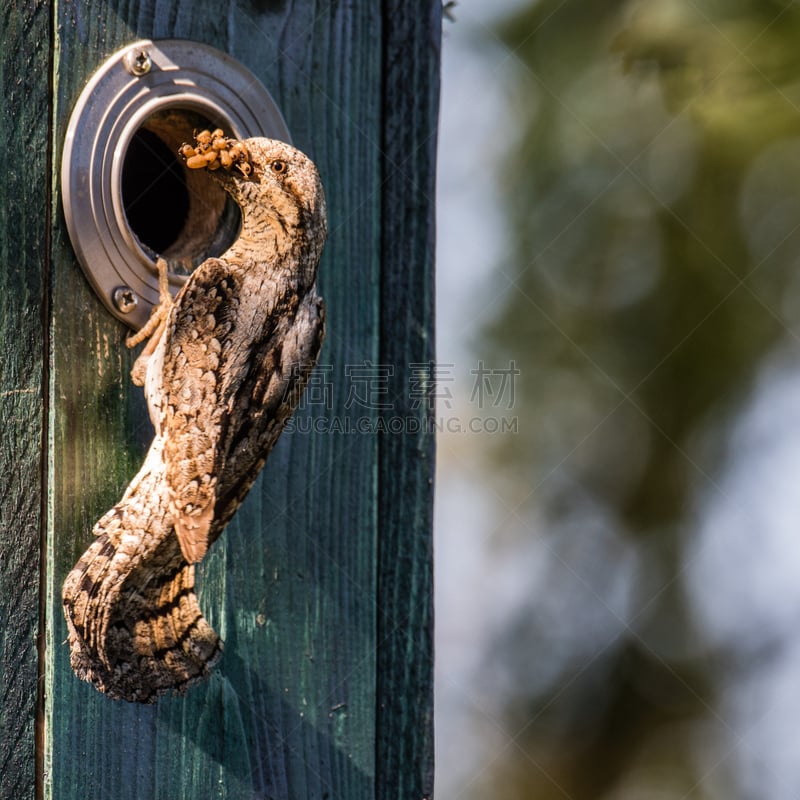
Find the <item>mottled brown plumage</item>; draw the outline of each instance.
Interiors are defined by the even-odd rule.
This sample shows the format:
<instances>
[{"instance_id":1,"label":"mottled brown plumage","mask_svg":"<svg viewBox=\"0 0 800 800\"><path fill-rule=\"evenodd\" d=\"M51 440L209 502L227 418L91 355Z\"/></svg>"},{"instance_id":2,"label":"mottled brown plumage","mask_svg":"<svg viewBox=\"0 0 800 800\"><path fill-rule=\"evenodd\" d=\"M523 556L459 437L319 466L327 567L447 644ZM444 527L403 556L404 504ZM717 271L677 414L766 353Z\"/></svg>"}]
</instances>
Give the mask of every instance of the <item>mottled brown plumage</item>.
<instances>
[{"instance_id":1,"label":"mottled brown plumage","mask_svg":"<svg viewBox=\"0 0 800 800\"><path fill-rule=\"evenodd\" d=\"M118 504L99 520L93 532L98 537L68 575L62 591L69 633L71 663L77 675L114 698L150 703L166 691L183 689L206 674L221 652L221 643L200 612L194 592L194 568L238 508L298 402L318 355L324 335L324 305L315 288L317 266L326 234L325 201L315 166L308 158L287 144L266 139L250 139L242 143L251 169L217 170L211 173L242 207L242 230L237 240L222 256L202 262L173 301L165 294L146 333L152 336L133 369L134 382L144 385L155 436L143 466ZM163 291L165 263L159 262Z\"/></svg>"}]
</instances>

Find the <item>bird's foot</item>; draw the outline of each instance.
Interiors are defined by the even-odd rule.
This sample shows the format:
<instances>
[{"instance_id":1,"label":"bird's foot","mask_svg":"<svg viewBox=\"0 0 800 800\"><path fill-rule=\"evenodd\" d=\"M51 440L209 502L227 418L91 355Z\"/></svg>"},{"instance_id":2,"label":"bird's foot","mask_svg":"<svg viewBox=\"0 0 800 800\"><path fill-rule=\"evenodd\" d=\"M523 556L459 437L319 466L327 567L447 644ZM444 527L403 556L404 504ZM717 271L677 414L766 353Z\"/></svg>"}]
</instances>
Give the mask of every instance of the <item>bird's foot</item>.
<instances>
[{"instance_id":1,"label":"bird's foot","mask_svg":"<svg viewBox=\"0 0 800 800\"><path fill-rule=\"evenodd\" d=\"M146 346L134 363L131 373L133 383L138 386L144 386L147 364L150 356L155 349L165 328L167 316L172 305L172 297L169 289L168 274L168 264L163 258L159 257L157 263L159 282L159 303L154 307L148 320L142 328L136 333L127 337L125 343L128 348L132 348L149 338Z\"/></svg>"}]
</instances>

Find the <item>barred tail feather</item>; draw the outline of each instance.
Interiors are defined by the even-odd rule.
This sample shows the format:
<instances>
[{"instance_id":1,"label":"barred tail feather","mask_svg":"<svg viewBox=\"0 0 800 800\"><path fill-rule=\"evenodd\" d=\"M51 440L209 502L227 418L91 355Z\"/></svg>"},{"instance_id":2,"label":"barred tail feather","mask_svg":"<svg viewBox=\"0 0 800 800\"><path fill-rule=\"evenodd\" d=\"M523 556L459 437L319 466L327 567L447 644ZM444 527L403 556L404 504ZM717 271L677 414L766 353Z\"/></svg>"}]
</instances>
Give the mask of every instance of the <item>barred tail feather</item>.
<instances>
[{"instance_id":1,"label":"barred tail feather","mask_svg":"<svg viewBox=\"0 0 800 800\"><path fill-rule=\"evenodd\" d=\"M62 596L69 634L70 662L77 675L114 699L148 703L171 691L181 692L205 676L221 654L222 642L201 613L194 589L194 567L184 560L177 538L160 503L142 505L126 495L122 502L103 517L95 527L97 538L77 563L64 582Z\"/></svg>"},{"instance_id":2,"label":"barred tail feather","mask_svg":"<svg viewBox=\"0 0 800 800\"><path fill-rule=\"evenodd\" d=\"M182 691L206 675L221 653L221 641L201 613L194 590L194 567L177 558L153 580L143 579L142 569L134 569L118 583L109 587L107 580L98 585L94 578L98 573L113 574L119 557L105 534L97 539L72 570L64 584L63 599L69 634L71 664L77 675L113 698L145 703L154 702L157 697L172 690Z\"/></svg>"}]
</instances>

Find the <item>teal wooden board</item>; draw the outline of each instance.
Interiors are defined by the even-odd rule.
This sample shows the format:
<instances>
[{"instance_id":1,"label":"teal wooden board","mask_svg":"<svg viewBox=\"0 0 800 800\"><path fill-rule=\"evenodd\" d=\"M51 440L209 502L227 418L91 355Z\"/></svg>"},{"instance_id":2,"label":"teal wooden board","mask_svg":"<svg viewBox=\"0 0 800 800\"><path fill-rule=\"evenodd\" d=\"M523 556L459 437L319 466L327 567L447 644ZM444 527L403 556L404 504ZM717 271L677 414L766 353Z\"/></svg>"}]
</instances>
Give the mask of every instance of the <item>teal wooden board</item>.
<instances>
[{"instance_id":1,"label":"teal wooden board","mask_svg":"<svg viewBox=\"0 0 800 800\"><path fill-rule=\"evenodd\" d=\"M3 55L0 65L0 154L4 174L0 186L0 410L0 688L0 798L33 799L36 773L37 632L38 628L42 505L42 455L45 408L43 403L46 361L43 311L46 297L48 201L48 117L49 99L47 81L39 78L48 74L49 12L42 4L28 3L21 8L9 3L0 12L0 42Z\"/></svg>"},{"instance_id":2,"label":"teal wooden board","mask_svg":"<svg viewBox=\"0 0 800 800\"><path fill-rule=\"evenodd\" d=\"M433 0L423 5L255 0L90 0L48 3L31 0L0 12L1 152L6 172L0 190L0 407L5 432L0 442L0 690L0 798L102 799L259 798L429 798L432 779L432 677L430 532L433 437L429 430L379 435L378 424L400 414L424 423L431 411L408 391L419 365L433 359L433 197L440 5ZM327 190L330 234L320 271L320 289L328 304L329 332L320 363L321 384L298 414L296 429L285 433L249 497L198 572L200 605L225 642L225 655L208 682L148 708L111 701L70 671L60 596L62 580L90 542L93 523L115 503L138 469L152 434L141 391L129 382L132 354L123 346L127 331L107 313L84 278L67 237L59 194L60 151L72 106L89 77L108 55L135 39L174 37L208 43L234 55L259 77L279 103L296 144L316 160ZM366 401L353 375L388 371L391 409ZM44 636L37 660L37 631Z\"/></svg>"},{"instance_id":3,"label":"teal wooden board","mask_svg":"<svg viewBox=\"0 0 800 800\"><path fill-rule=\"evenodd\" d=\"M376 724L378 769L376 789L377 800L430 799L433 794L433 586L431 541L436 408L434 326L434 216L441 19L441 3L429 3L426 14L398 0L384 4L386 27L384 37L383 216L382 223L381 362L392 366L391 405L384 413L388 432L394 420L403 420L403 434L382 434L379 441L378 643Z\"/></svg>"},{"instance_id":4,"label":"teal wooden board","mask_svg":"<svg viewBox=\"0 0 800 800\"><path fill-rule=\"evenodd\" d=\"M211 680L187 693L144 709L111 701L75 679L69 668L59 593L62 580L89 541L93 522L114 503L137 468L149 435L140 391L126 378L131 360L121 343L126 332L103 311L78 269L59 218L53 246L54 284L53 322L55 432L52 455L54 502L51 547L49 694L56 699L48 708L47 792L53 798L315 797L372 798L375 790L376 583L378 526L377 441L373 435L285 434L248 499L199 572L201 606L225 641L225 653ZM320 270L320 288L327 302L330 325L322 359L336 377L331 410L314 405L303 412L307 418L327 414L352 418L344 376L347 364L377 361L379 351L381 47L379 8L305 5L273 11L235 5L226 15L217 4L189 3L159 3L156 16L131 3L84 3L58 6L57 141L61 142L71 107L88 76L107 55L135 38L191 38L226 50L255 72L278 100L297 146L309 153L320 167L330 207L330 238Z\"/></svg>"}]
</instances>

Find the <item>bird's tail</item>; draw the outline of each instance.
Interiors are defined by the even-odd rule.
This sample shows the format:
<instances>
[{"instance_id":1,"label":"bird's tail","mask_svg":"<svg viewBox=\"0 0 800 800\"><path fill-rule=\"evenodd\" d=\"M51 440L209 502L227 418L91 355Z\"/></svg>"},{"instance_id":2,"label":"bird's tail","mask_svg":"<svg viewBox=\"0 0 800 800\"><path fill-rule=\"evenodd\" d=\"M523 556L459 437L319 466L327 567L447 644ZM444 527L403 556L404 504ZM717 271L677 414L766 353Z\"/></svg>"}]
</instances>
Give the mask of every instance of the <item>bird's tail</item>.
<instances>
[{"instance_id":1,"label":"bird's tail","mask_svg":"<svg viewBox=\"0 0 800 800\"><path fill-rule=\"evenodd\" d=\"M201 613L194 589L194 567L184 560L172 526L165 524L163 508L159 503L150 504L146 510L126 498L95 525L97 538L80 559L64 581L62 596L69 634L71 665L76 674L112 698L147 703L172 690L180 692L204 677L222 652L220 639Z\"/></svg>"}]
</instances>

